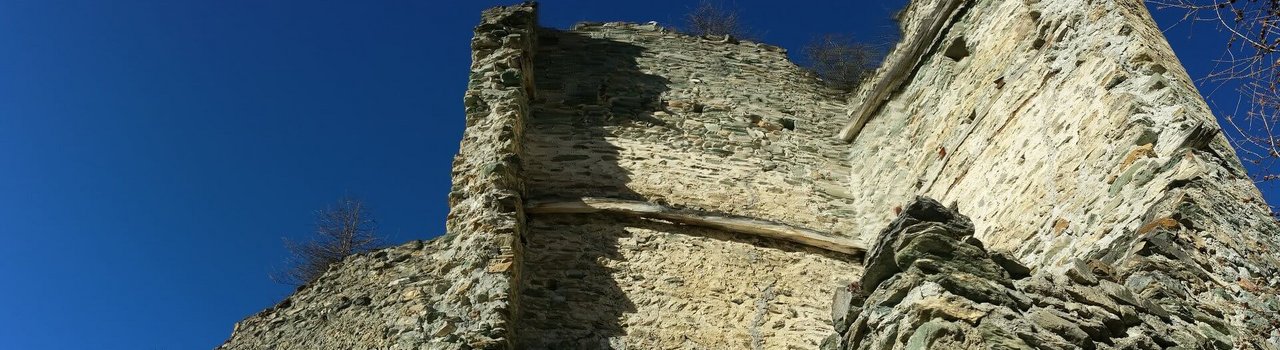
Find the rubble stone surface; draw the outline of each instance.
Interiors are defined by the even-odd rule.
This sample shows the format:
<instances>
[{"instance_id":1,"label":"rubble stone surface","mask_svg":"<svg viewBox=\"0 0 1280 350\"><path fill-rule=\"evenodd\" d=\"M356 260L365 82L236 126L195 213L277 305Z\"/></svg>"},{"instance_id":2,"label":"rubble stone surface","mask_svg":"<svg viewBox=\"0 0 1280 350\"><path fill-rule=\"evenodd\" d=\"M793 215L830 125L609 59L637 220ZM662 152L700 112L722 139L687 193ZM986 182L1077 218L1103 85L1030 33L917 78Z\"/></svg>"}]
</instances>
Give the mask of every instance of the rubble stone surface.
<instances>
[{"instance_id":1,"label":"rubble stone surface","mask_svg":"<svg viewBox=\"0 0 1280 350\"><path fill-rule=\"evenodd\" d=\"M1168 310L1197 307L1183 300L1166 300L1159 304L1126 286L1134 277L1125 278L1103 267L1074 260L1062 274L1021 275L1026 268L1011 260L999 264L974 236L973 223L961 214L923 196L910 205L879 236L874 250L868 255L860 287L841 292L833 309L833 323L838 332L827 338L824 349L1152 349L1182 348L1189 349L1238 348L1249 342L1238 342L1228 335L1257 336L1246 329L1222 322L1207 323L1220 315L1179 315ZM1159 255L1138 258L1163 261Z\"/></svg>"},{"instance_id":2,"label":"rubble stone surface","mask_svg":"<svg viewBox=\"0 0 1280 350\"><path fill-rule=\"evenodd\" d=\"M350 257L276 306L241 321L221 349L510 349L614 348L889 349L1280 349L1280 228L1140 0L914 0L898 16L904 37L873 76L851 96L841 95L792 63L782 48L728 37L694 37L651 23L583 23L566 30L538 27L536 3L487 9L473 37L471 77L465 97L467 128L455 163L447 235ZM783 225L855 242L864 254L847 254L725 229L602 212L525 212L536 203L568 203L593 198Z\"/></svg>"}]
</instances>

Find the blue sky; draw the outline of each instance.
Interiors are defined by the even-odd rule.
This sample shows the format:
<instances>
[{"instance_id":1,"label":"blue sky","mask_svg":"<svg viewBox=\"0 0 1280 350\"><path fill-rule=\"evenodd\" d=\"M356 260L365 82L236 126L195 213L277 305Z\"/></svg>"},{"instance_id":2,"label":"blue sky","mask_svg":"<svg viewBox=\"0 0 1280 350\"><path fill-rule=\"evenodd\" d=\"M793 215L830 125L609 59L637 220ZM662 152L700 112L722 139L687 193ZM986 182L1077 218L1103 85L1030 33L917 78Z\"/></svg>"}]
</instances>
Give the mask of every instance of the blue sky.
<instances>
[{"instance_id":1,"label":"blue sky","mask_svg":"<svg viewBox=\"0 0 1280 350\"><path fill-rule=\"evenodd\" d=\"M463 129L461 96L467 82L470 33L482 9L505 1L340 1L0 0L0 221L6 222L0 247L0 349L204 349L215 347L229 334L233 323L278 301L291 290L266 278L287 256L280 239L308 234L313 212L347 193L365 197L393 242L430 238L442 233L451 161ZM887 32L887 15L896 5L830 7L852 15L822 14L828 18L778 16L791 6L818 7L801 1L784 4L743 4L745 18L768 41L796 48L815 33L834 31ZM551 1L543 3L543 25L561 27L586 19L671 22L692 5L679 1L626 4Z\"/></svg>"},{"instance_id":2,"label":"blue sky","mask_svg":"<svg viewBox=\"0 0 1280 350\"><path fill-rule=\"evenodd\" d=\"M266 276L286 258L282 237L304 238L312 226L312 213L347 193L365 198L393 243L442 234L451 161L464 127L461 100L468 71L470 34L483 8L508 1L344 1L0 0L0 223L0 308L0 349L209 349L228 337L233 323L286 297L291 288L271 282ZM765 42L796 49L821 32L852 32L864 40L879 41L893 31L888 16L905 1L739 1L743 18ZM542 25L563 28L581 20L675 21L694 4L689 1L547 1L542 4ZM1180 53L1201 54L1220 48L1210 35L1171 37ZM1203 74L1193 60L1213 57L1184 56L1193 74Z\"/></svg>"}]
</instances>

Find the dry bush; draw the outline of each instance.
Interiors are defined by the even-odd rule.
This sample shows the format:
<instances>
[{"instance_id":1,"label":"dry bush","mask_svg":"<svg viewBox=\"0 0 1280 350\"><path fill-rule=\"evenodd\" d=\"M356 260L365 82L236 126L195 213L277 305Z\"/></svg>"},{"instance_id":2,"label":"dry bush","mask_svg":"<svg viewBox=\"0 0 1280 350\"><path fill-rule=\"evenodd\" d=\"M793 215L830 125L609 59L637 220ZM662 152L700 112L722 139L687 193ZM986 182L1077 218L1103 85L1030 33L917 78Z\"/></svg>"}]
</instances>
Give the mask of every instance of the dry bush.
<instances>
[{"instance_id":1,"label":"dry bush","mask_svg":"<svg viewBox=\"0 0 1280 350\"><path fill-rule=\"evenodd\" d=\"M380 247L381 238L377 232L377 224L361 200L348 197L342 199L333 206L316 212L315 235L311 240L304 242L296 242L286 239L285 244L291 255L288 268L284 271L271 275L272 279L280 283L298 286L309 283L327 271L332 264L339 262L348 256L369 251Z\"/></svg>"},{"instance_id":2,"label":"dry bush","mask_svg":"<svg viewBox=\"0 0 1280 350\"><path fill-rule=\"evenodd\" d=\"M1222 118L1228 128L1228 139L1244 161L1254 165L1262 173L1253 175L1257 181L1280 179L1280 162L1280 112L1280 28L1280 1L1266 0L1149 0L1160 10L1178 10L1184 13L1179 24L1193 25L1208 24L1227 33L1223 57L1214 62L1214 69L1206 76L1198 79L1198 83L1206 84L1210 93L1222 89L1235 89L1239 94L1235 110Z\"/></svg>"},{"instance_id":3,"label":"dry bush","mask_svg":"<svg viewBox=\"0 0 1280 350\"><path fill-rule=\"evenodd\" d=\"M739 20L737 11L709 1L702 1L698 6L685 16L686 31L692 35L703 36L728 36L734 38L747 38L747 31Z\"/></svg>"},{"instance_id":4,"label":"dry bush","mask_svg":"<svg viewBox=\"0 0 1280 350\"><path fill-rule=\"evenodd\" d=\"M874 65L879 61L880 55L877 49L870 45L858 42L848 35L828 34L813 41L808 45L803 50L809 62L809 69L817 75L828 86L845 91L855 90L865 76L874 69Z\"/></svg>"}]
</instances>

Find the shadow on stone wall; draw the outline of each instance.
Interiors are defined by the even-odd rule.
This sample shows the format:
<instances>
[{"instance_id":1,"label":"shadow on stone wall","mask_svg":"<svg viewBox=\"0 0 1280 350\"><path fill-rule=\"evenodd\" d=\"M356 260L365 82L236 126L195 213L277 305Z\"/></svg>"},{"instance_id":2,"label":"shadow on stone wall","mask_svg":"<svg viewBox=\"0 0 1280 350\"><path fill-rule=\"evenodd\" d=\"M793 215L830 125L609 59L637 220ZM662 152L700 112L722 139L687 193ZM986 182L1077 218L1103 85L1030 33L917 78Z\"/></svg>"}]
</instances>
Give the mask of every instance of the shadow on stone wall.
<instances>
[{"instance_id":1,"label":"shadow on stone wall","mask_svg":"<svg viewBox=\"0 0 1280 350\"><path fill-rule=\"evenodd\" d=\"M569 199L590 196L645 200L642 196L629 189L630 174L617 163L620 148L606 140L632 128L666 128L665 124L650 114L661 107L660 97L670 83L666 78L641 72L635 61L645 49L629 43L589 37L580 33L544 29L539 35L539 49L535 56L534 75L537 92L532 108L532 116L526 125L525 160L529 200ZM625 333L620 321L622 314L636 311L635 305L613 279L617 272L604 265L605 261L624 260L618 249L618 240L630 235L620 223L601 224L598 217L550 215L529 218L520 311L517 317L518 341L521 348L607 348L620 344Z\"/></svg>"},{"instance_id":2,"label":"shadow on stone wall","mask_svg":"<svg viewBox=\"0 0 1280 350\"><path fill-rule=\"evenodd\" d=\"M662 203L663 198L647 197L629 188L633 176L651 175L630 173L619 161L669 155L630 152L683 137L686 133L667 123L674 118L703 116L696 107L663 121L653 114L664 109L663 95L673 83L668 78L645 72L636 59L651 54L646 48L622 40L654 40L650 38L627 37L612 41L603 34L631 35L635 33L596 27L587 32L568 32L545 29L541 32L533 69L536 94L525 134L524 154L528 201L558 201L589 197L605 197ZM680 312L659 300L632 300L617 281L638 289L655 271L639 271L645 268L667 271L691 266L679 266L681 261L657 261L629 262L622 252L656 248L666 241L647 241L654 232L697 232L697 236L714 240L739 242L784 251L801 251L834 259L848 259L841 254L774 240L707 229L692 230L682 226L605 214L569 215L544 214L528 217L520 308L516 329L519 347L532 349L563 348L616 348L628 344L658 344L657 338L676 334L656 334L652 318L630 318L627 325L622 324L623 315L636 312L638 307L674 314ZM643 245L619 249L620 242ZM636 292L632 295L649 295L663 291ZM649 232L634 236L628 229ZM702 266L700 262L685 265Z\"/></svg>"}]
</instances>

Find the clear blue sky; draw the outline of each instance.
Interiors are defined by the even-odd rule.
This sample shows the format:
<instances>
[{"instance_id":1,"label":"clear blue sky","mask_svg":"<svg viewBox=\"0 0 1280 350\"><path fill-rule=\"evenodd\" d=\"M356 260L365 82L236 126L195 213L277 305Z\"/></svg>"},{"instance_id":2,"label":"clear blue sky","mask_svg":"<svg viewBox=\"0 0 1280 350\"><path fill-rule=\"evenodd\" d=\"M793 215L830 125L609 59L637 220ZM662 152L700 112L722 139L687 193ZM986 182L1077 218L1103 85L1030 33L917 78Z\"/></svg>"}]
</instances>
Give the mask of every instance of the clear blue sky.
<instances>
[{"instance_id":1,"label":"clear blue sky","mask_svg":"<svg viewBox=\"0 0 1280 350\"><path fill-rule=\"evenodd\" d=\"M450 167L463 127L461 100L468 71L470 34L482 8L510 1L154 0L0 0L0 223L0 349L210 349L228 337L233 323L277 302L291 290L266 278L286 257L281 237L303 238L311 228L312 213L347 193L361 196L372 206L391 242L430 238L442 234ZM821 32L851 32L874 42L892 31L888 16L905 1L740 1L743 18L765 42L796 49ZM692 1L545 1L542 25L563 28L581 20L677 21ZM1185 37L1175 38L1175 46L1207 47Z\"/></svg>"},{"instance_id":2,"label":"clear blue sky","mask_svg":"<svg viewBox=\"0 0 1280 350\"><path fill-rule=\"evenodd\" d=\"M451 160L463 130L462 98L469 66L469 40L482 8L511 1L344 1L0 0L0 223L0 307L0 349L210 349L228 337L233 323L279 301L291 290L266 278L287 256L280 238L305 236L311 228L312 212L349 193L365 197L393 242L431 238L443 232ZM884 34L889 13L900 5L822 5L803 1L743 3L745 19L769 42L797 48L816 33L836 31ZM625 4L601 1L544 1L542 24L562 28L581 20L673 21L693 5L679 1L648 1ZM786 16L793 8L826 8L815 16Z\"/></svg>"}]
</instances>

